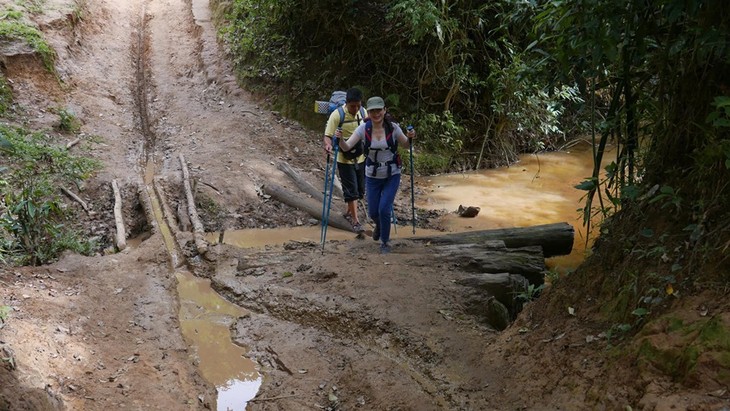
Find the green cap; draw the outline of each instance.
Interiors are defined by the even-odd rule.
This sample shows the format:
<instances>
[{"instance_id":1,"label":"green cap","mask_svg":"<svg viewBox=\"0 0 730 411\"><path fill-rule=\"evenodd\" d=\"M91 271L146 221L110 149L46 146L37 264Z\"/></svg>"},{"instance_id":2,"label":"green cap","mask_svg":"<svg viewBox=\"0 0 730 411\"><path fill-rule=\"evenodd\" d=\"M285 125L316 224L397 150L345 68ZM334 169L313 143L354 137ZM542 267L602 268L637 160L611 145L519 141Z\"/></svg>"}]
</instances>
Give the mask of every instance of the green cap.
<instances>
[{"instance_id":1,"label":"green cap","mask_svg":"<svg viewBox=\"0 0 730 411\"><path fill-rule=\"evenodd\" d=\"M385 106L384 100L380 97L375 96L368 99L367 104L367 110L379 109L383 109Z\"/></svg>"}]
</instances>

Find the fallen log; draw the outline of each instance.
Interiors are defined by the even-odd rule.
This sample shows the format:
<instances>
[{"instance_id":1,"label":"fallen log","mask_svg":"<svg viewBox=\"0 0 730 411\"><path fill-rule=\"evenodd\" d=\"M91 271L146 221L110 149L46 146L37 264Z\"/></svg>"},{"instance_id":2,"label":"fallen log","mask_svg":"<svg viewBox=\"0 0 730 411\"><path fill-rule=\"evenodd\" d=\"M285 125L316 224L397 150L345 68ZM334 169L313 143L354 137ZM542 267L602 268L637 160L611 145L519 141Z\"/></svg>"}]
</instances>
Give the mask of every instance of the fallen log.
<instances>
[{"instance_id":1,"label":"fallen log","mask_svg":"<svg viewBox=\"0 0 730 411\"><path fill-rule=\"evenodd\" d=\"M74 193L68 189L64 187L61 187L62 192L72 199L80 204L84 210L88 213L90 212L87 203Z\"/></svg>"},{"instance_id":2,"label":"fallen log","mask_svg":"<svg viewBox=\"0 0 730 411\"><path fill-rule=\"evenodd\" d=\"M206 254L208 245L204 238L205 233L204 228L196 209L195 202L191 187L189 174L186 162L182 152L179 156L183 177L184 188L187 200L188 210L189 215L193 228L193 236L197 251L201 256Z\"/></svg>"},{"instance_id":3,"label":"fallen log","mask_svg":"<svg viewBox=\"0 0 730 411\"><path fill-rule=\"evenodd\" d=\"M322 218L322 203L310 198L304 198L282 187L272 183L268 183L263 186L263 191L278 201L300 210L319 220ZM333 227L347 231L352 231L352 227L342 215L336 211L330 211L328 222L328 226ZM333 206L335 201L333 199Z\"/></svg>"},{"instance_id":4,"label":"fallen log","mask_svg":"<svg viewBox=\"0 0 730 411\"><path fill-rule=\"evenodd\" d=\"M162 187L162 183L159 177L155 177L152 182L154 191L159 201L166 223L174 235L178 231L178 227L175 222L173 213L167 201L166 195Z\"/></svg>"},{"instance_id":5,"label":"fallen log","mask_svg":"<svg viewBox=\"0 0 730 411\"><path fill-rule=\"evenodd\" d=\"M524 276L532 284L539 285L544 282L544 274L546 268L542 249L538 246L533 246L517 248L505 248L501 249L489 247L478 244L450 244L433 247L432 255L442 261L456 265L466 272L487 273L493 274L502 273L518 274Z\"/></svg>"},{"instance_id":6,"label":"fallen log","mask_svg":"<svg viewBox=\"0 0 730 411\"><path fill-rule=\"evenodd\" d=\"M483 273L465 276L455 281L457 284L473 288L478 291L478 295L486 294L495 298L505 306L509 310L512 320L522 309L523 302L519 297L527 292L529 284L527 279L520 275L505 273L497 273L495 274Z\"/></svg>"},{"instance_id":7,"label":"fallen log","mask_svg":"<svg viewBox=\"0 0 730 411\"><path fill-rule=\"evenodd\" d=\"M412 238L411 240L427 242L434 244L479 244L491 240L502 240L508 248L516 248L528 246L541 246L545 259L554 256L571 254L574 238L574 228L569 224L564 222L551 224L524 227L504 228L445 234L434 236L421 236Z\"/></svg>"},{"instance_id":8,"label":"fallen log","mask_svg":"<svg viewBox=\"0 0 730 411\"><path fill-rule=\"evenodd\" d=\"M115 200L114 207L114 215L116 231L116 237L115 237L117 249L120 251L124 250L126 247L126 233L124 224L123 220L122 209L122 201L120 191L118 187L116 179L112 181L112 186Z\"/></svg>"},{"instance_id":9,"label":"fallen log","mask_svg":"<svg viewBox=\"0 0 730 411\"><path fill-rule=\"evenodd\" d=\"M278 162L278 168L288 176L289 176L299 189L305 193L311 195L313 199L314 199L322 203L324 198L322 190L316 188L306 180L295 170L286 162Z\"/></svg>"},{"instance_id":10,"label":"fallen log","mask_svg":"<svg viewBox=\"0 0 730 411\"><path fill-rule=\"evenodd\" d=\"M80 142L80 138L77 138L67 143L65 147L66 147L67 151L68 150Z\"/></svg>"}]
</instances>

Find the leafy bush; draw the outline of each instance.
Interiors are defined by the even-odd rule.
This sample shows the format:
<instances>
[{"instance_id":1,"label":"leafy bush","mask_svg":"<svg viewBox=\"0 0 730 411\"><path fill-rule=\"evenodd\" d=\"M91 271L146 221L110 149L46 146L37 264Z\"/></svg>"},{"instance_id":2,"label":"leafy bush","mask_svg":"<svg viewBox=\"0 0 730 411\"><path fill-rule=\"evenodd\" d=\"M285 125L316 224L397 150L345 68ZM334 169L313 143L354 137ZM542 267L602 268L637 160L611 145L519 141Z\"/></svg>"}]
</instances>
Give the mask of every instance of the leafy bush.
<instances>
[{"instance_id":1,"label":"leafy bush","mask_svg":"<svg viewBox=\"0 0 730 411\"><path fill-rule=\"evenodd\" d=\"M59 116L59 123L57 126L58 130L64 132L76 133L80 130L81 124L78 119L72 111L65 109L61 108L56 111Z\"/></svg>"},{"instance_id":2,"label":"leafy bush","mask_svg":"<svg viewBox=\"0 0 730 411\"><path fill-rule=\"evenodd\" d=\"M42 264L52 261L64 250L68 249L80 252L91 252L94 245L83 240L66 225L69 217L69 212L63 207L63 203L57 194L59 185L72 184L87 178L99 167L98 163L87 158L71 156L65 149L52 146L46 136L40 133L30 133L23 129L0 125L0 142L6 141L0 153L4 164L8 164L2 183L4 193L0 203L3 207L0 216L0 238L5 239L5 254L19 264Z\"/></svg>"},{"instance_id":3,"label":"leafy bush","mask_svg":"<svg viewBox=\"0 0 730 411\"><path fill-rule=\"evenodd\" d=\"M462 159L482 150L505 159L502 150L534 149L553 146L554 136L560 136L561 97L555 91L564 92L561 83L547 83L545 76L525 75L526 68L539 60L518 52L526 45L530 17L537 11L530 3L501 0L488 2L421 0L368 1L344 3L331 0L297 0L275 1L233 0L216 2L221 30L240 75L246 85L255 89L268 88L267 94L275 96L275 105L296 118L309 122L308 116L302 112L310 108L308 101L326 98L332 89L343 89L359 83L368 96L385 96L389 109L400 118L416 119L413 124L430 139L424 143L424 149L449 160L448 164L460 162L475 164L482 162ZM519 94L496 88L503 85L515 87ZM523 65L513 65L512 61L517 54L522 56ZM496 122L496 116L510 121Z\"/></svg>"}]
</instances>

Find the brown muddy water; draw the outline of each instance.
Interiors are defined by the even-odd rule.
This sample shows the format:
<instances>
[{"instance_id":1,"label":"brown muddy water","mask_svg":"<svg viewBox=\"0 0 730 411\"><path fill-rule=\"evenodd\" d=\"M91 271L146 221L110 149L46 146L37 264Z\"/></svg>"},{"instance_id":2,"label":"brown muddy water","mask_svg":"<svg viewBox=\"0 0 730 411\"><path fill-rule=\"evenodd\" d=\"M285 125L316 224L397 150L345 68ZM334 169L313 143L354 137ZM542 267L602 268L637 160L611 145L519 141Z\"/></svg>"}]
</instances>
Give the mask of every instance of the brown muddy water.
<instances>
[{"instance_id":1,"label":"brown muddy water","mask_svg":"<svg viewBox=\"0 0 730 411\"><path fill-rule=\"evenodd\" d=\"M418 206L428 209L443 209L454 212L462 205L480 207L480 213L475 218L461 218L455 213L450 214L442 221L449 231L457 232L566 222L574 227L576 233L573 249L570 255L550 258L546 261L549 268L564 273L575 269L586 257L595 233L587 233L582 223L583 191L574 187L591 174L593 167L591 144L581 143L570 150L521 156L519 162L508 167L458 174L448 174L425 178L429 193Z\"/></svg>"},{"instance_id":2,"label":"brown muddy water","mask_svg":"<svg viewBox=\"0 0 730 411\"><path fill-rule=\"evenodd\" d=\"M417 208L451 211L443 220L443 225L453 232L566 222L574 226L577 235L571 255L547 259L548 266L556 271L567 272L578 266L586 257L586 234L577 210L582 208L583 191L573 188L592 172L592 151L587 143L568 151L522 156L517 164L497 169L458 174L449 174L419 178L416 184L428 193L417 200ZM177 272L180 307L180 320L184 336L195 350L202 375L218 388L218 410L245 411L247 402L255 396L263 380L254 363L247 356L247 348L233 345L228 327L237 317L245 314L245 310L226 301L211 289L207 280L199 279L188 273ZM260 229L225 231L223 238L224 243L244 248L256 248L268 245L281 245L291 240L320 242L320 225L272 229ZM475 218L460 218L455 213L459 205L480 207L480 212ZM345 240L354 238L352 233L330 228L327 233L327 240ZM400 225L392 233L392 239L413 237L411 226ZM209 233L206 239L213 244L218 242L220 233ZM416 229L416 235L435 234L424 230ZM402 184L409 184L409 179L405 178Z\"/></svg>"}]
</instances>

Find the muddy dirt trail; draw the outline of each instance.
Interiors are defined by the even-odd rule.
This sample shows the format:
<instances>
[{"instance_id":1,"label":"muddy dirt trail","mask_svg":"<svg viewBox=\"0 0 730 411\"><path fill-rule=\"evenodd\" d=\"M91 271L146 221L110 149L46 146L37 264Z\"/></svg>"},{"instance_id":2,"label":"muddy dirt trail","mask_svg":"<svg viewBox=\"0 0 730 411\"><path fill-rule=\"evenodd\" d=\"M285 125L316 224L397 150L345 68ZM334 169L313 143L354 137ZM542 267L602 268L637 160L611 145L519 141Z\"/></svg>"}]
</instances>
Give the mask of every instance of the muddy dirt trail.
<instances>
[{"instance_id":1,"label":"muddy dirt trail","mask_svg":"<svg viewBox=\"0 0 730 411\"><path fill-rule=\"evenodd\" d=\"M232 322L231 340L246 347L265 378L256 398L249 402L248 409L281 410L324 409L422 410L437 409L584 409L585 400L609 410L640 403L643 393L616 381L636 381L636 372L614 366L610 378L606 359L596 344L586 344L586 330L567 312L553 322L532 320L532 303L514 326L500 334L484 323L481 297L457 283L469 274L439 258L426 243L397 239L391 255L380 256L373 240L339 240L328 243L324 254L318 244L293 239L285 244L245 250L214 243L205 259L194 252L182 186L180 155L184 157L196 186L196 198L206 231L309 225L310 217L262 195L261 184L292 185L276 164L285 160L316 186L322 183L325 163L318 134L282 117L239 88L216 39L206 0L86 1L82 19L71 25L63 23L71 13L62 1L46 1L49 12L36 17L56 52L61 85L31 59L9 60L5 65L19 105L28 110L27 126L39 129L51 128L53 107L69 107L83 123L80 138L105 168L80 192L94 212L81 218L86 230L109 241L114 237L112 179L121 185L131 246L120 253L87 257L70 254L49 266L0 269L0 302L14 309L0 331L4 355L13 357L15 369L0 368L0 409L139 410L216 409L216 388L201 376L199 355L182 338L175 272L186 268L208 279L221 295L249 311ZM660 394L673 390L666 380L653 386L647 407L665 404ZM158 184L173 215L161 219L153 184ZM397 208L410 201L406 191L402 191Z\"/></svg>"},{"instance_id":2,"label":"muddy dirt trail","mask_svg":"<svg viewBox=\"0 0 730 411\"><path fill-rule=\"evenodd\" d=\"M36 129L52 129L54 107L66 107L82 121L81 145L90 145L92 155L104 163L104 168L80 195L90 204L94 215L86 217L86 229L108 240L113 234L111 179L119 180L125 202L124 212L130 237L148 238L137 247L107 257L66 256L55 265L0 271L3 304L13 307L12 318L2 329L2 340L17 369L3 375L2 392L10 409L196 409L214 406L215 389L200 376L195 357L181 337L177 314L176 281L162 236L145 211L145 179L152 176L170 180L169 187L180 188L179 152L186 154L203 193L219 205L213 225L242 218L246 206L262 211L258 214L247 213L252 226L277 225L286 220L274 206L271 214L259 202L256 189L264 176L277 178L274 161L295 149L278 144L281 135L295 133L286 122L264 111L237 87L223 60L219 60L213 29L205 16L197 24L189 1L102 1L85 3L82 20L70 25L72 10L64 2L47 2L48 13L36 16L47 38L58 52L57 65L62 84L46 73L34 57L9 58L6 76L12 81L17 104L28 111L27 126ZM307 148L307 138L294 138Z\"/></svg>"}]
</instances>

